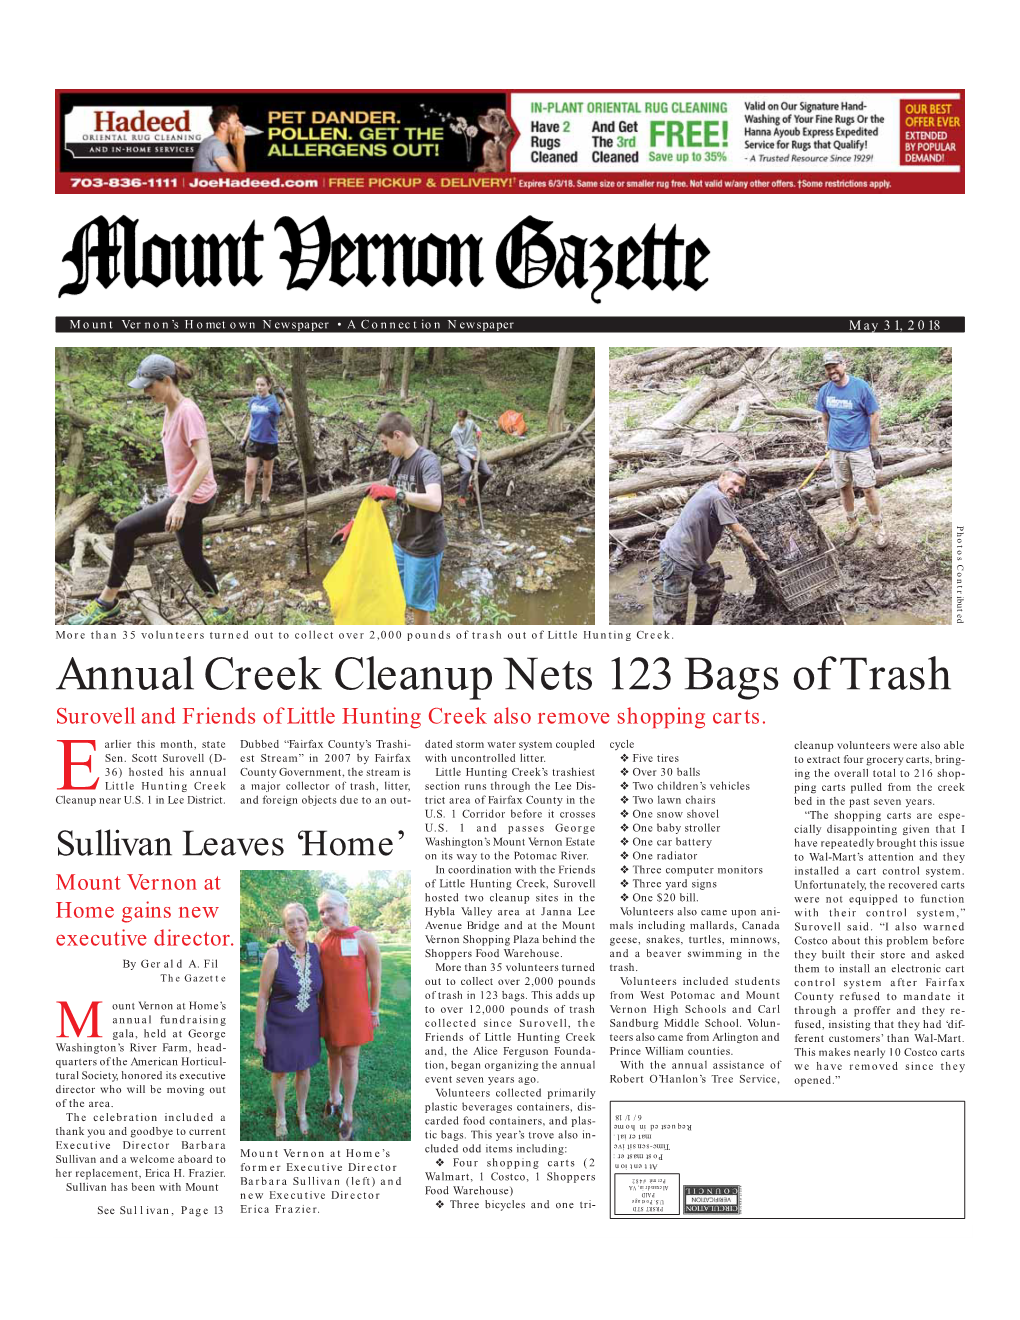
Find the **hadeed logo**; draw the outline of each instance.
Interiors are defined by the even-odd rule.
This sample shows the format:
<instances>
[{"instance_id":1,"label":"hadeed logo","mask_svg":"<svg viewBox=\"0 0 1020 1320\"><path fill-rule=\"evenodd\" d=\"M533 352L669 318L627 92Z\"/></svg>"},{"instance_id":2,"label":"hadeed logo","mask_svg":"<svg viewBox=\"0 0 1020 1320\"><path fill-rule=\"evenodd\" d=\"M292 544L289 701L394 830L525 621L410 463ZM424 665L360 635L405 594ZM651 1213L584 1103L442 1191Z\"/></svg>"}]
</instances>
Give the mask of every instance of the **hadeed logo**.
<instances>
[{"instance_id":1,"label":"hadeed logo","mask_svg":"<svg viewBox=\"0 0 1020 1320\"><path fill-rule=\"evenodd\" d=\"M95 133L152 133L188 132L192 126L190 109L186 109L176 117L172 114L150 114L144 109L139 109L135 114L129 115L117 110L92 110Z\"/></svg>"},{"instance_id":2,"label":"hadeed logo","mask_svg":"<svg viewBox=\"0 0 1020 1320\"><path fill-rule=\"evenodd\" d=\"M211 131L209 120L211 105L166 105L114 106L86 102L67 111L64 117L64 149L75 159L103 158L122 162L163 158L192 158L200 143Z\"/></svg>"}]
</instances>

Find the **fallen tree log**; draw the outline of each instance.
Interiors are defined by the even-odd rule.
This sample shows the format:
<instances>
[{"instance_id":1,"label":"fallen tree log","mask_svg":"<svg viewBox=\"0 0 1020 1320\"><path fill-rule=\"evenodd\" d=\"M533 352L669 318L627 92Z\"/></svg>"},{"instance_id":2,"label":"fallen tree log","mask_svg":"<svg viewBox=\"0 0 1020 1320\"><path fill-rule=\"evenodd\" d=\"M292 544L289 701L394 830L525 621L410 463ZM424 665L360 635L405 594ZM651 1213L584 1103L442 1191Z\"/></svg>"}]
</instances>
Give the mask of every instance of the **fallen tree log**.
<instances>
[{"instance_id":1,"label":"fallen tree log","mask_svg":"<svg viewBox=\"0 0 1020 1320\"><path fill-rule=\"evenodd\" d=\"M203 529L204 534L284 520L304 515L306 511L304 500L300 500L271 508L266 518L257 513L240 516L232 514L211 517L204 520ZM309 497L306 508L309 514L364 496L371 482L360 482ZM551 442L563 439L567 432L560 432L525 441L486 453L485 458L490 465L523 456ZM175 539L172 533L158 533L139 538L137 544L141 546L165 543ZM451 462L443 465L442 470L444 478L460 474L458 463Z\"/></svg>"},{"instance_id":2,"label":"fallen tree log","mask_svg":"<svg viewBox=\"0 0 1020 1320\"><path fill-rule=\"evenodd\" d=\"M647 443L658 438L663 438L664 433L674 433L693 419L703 408L747 384L751 378L752 363L762 365L776 350L770 350L767 356L759 361L756 356L759 350L753 349L737 369L722 377L708 379L686 395L651 426L635 436L635 444Z\"/></svg>"},{"instance_id":3,"label":"fallen tree log","mask_svg":"<svg viewBox=\"0 0 1020 1320\"><path fill-rule=\"evenodd\" d=\"M900 479L908 479L929 471L952 466L952 451L938 453L931 452L890 465L888 458L882 470L876 473L876 485L882 487ZM802 496L809 505L818 505L839 495L839 488L831 481L811 485L802 492Z\"/></svg>"},{"instance_id":4,"label":"fallen tree log","mask_svg":"<svg viewBox=\"0 0 1020 1320\"><path fill-rule=\"evenodd\" d=\"M609 520L611 524L624 522L634 517L659 513L681 507L691 495L691 488L680 486L660 490L644 495L611 500L608 507Z\"/></svg>"},{"instance_id":5,"label":"fallen tree log","mask_svg":"<svg viewBox=\"0 0 1020 1320\"><path fill-rule=\"evenodd\" d=\"M766 415L780 417L790 420L801 422L821 422L822 414L814 410L797 407L791 407L766 406L761 409Z\"/></svg>"},{"instance_id":6,"label":"fallen tree log","mask_svg":"<svg viewBox=\"0 0 1020 1320\"><path fill-rule=\"evenodd\" d=\"M721 432L709 431L689 431L683 436L641 444L626 442L611 446L609 453L611 459L624 462L640 459L654 459L672 455L678 456L693 442L699 449L714 441L731 446L736 444L734 433L730 430ZM764 448L778 443L789 442L801 445L817 443L817 439L811 440L803 430L778 430L766 432L746 432L741 434L741 440ZM882 445L895 445L898 437L891 433L883 433L880 438Z\"/></svg>"},{"instance_id":7,"label":"fallen tree log","mask_svg":"<svg viewBox=\"0 0 1020 1320\"><path fill-rule=\"evenodd\" d=\"M624 546L665 533L680 518L680 512L659 519L640 523L630 527L611 528L608 535L613 543Z\"/></svg>"},{"instance_id":8,"label":"fallen tree log","mask_svg":"<svg viewBox=\"0 0 1020 1320\"><path fill-rule=\"evenodd\" d=\"M97 492L87 492L58 512L55 518L55 549L72 538L77 528L87 520L99 507L99 496Z\"/></svg>"},{"instance_id":9,"label":"fallen tree log","mask_svg":"<svg viewBox=\"0 0 1020 1320\"><path fill-rule=\"evenodd\" d=\"M594 408L584 421L570 431L566 438L553 454L540 463L538 470L543 471L552 466L564 456L579 435L583 433L596 416Z\"/></svg>"},{"instance_id":10,"label":"fallen tree log","mask_svg":"<svg viewBox=\"0 0 1020 1320\"><path fill-rule=\"evenodd\" d=\"M614 497L682 484L703 484L719 477L728 467L724 463L646 469L630 477L609 482L609 496ZM806 475L816 467L819 459L815 457L789 457L744 461L740 465L752 478L779 480ZM887 447L880 450L886 465L902 464L906 460L932 455L932 451L916 447Z\"/></svg>"}]
</instances>

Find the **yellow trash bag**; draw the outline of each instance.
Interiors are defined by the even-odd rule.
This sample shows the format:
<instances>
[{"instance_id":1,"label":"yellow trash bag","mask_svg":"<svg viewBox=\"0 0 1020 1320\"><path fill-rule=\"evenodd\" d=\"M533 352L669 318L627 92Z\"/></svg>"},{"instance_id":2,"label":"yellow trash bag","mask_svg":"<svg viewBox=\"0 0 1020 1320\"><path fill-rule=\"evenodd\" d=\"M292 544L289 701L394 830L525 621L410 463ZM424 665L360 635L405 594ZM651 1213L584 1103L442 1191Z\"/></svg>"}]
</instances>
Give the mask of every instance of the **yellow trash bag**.
<instances>
[{"instance_id":1,"label":"yellow trash bag","mask_svg":"<svg viewBox=\"0 0 1020 1320\"><path fill-rule=\"evenodd\" d=\"M323 583L329 599L335 625L402 625L405 621L405 599L394 555L390 533L381 505L367 496L360 505L342 555L329 571Z\"/></svg>"}]
</instances>

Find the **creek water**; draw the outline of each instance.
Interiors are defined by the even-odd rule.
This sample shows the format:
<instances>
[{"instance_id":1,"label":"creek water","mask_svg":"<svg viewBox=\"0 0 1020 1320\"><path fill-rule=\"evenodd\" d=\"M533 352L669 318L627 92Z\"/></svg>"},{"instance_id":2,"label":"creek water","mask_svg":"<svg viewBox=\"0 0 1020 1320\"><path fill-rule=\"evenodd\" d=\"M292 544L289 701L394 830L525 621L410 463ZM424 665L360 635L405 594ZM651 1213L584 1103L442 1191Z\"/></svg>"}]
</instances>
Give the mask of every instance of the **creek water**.
<instances>
[{"instance_id":1,"label":"creek water","mask_svg":"<svg viewBox=\"0 0 1020 1320\"><path fill-rule=\"evenodd\" d=\"M610 575L609 584L610 601L609 622L626 625L652 623L653 578L659 567L656 560L628 562ZM863 605L857 610L843 609L843 624L880 626L945 624L944 618L911 613L901 609L883 609ZM727 575L726 592L753 595L755 586L742 551L718 551L712 558L722 563Z\"/></svg>"},{"instance_id":2,"label":"creek water","mask_svg":"<svg viewBox=\"0 0 1020 1320\"><path fill-rule=\"evenodd\" d=\"M614 624L642 624L653 622L652 609L653 581L658 572L658 559L632 561L609 573L609 623ZM742 550L718 550L711 558L722 565L726 574L726 592L754 595L755 585ZM689 609L693 610L694 593L692 591Z\"/></svg>"}]
</instances>

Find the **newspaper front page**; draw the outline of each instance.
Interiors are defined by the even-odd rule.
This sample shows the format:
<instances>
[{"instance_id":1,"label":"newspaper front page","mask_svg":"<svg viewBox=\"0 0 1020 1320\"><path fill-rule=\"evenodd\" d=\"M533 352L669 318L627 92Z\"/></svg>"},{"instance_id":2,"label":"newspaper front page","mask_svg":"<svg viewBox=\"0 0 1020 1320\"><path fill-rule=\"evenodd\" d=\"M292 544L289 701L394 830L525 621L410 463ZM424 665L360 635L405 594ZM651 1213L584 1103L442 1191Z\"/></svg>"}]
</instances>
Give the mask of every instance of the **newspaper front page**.
<instances>
[{"instance_id":1,"label":"newspaper front page","mask_svg":"<svg viewBox=\"0 0 1020 1320\"><path fill-rule=\"evenodd\" d=\"M993 861L988 801L1000 715L986 666L998 638L978 502L988 328L975 325L964 158L965 91L936 84L819 90L485 89L477 66L440 75L446 90L57 90L54 201L44 207L34 296L53 346L55 552L53 643L22 642L15 609L8 646L31 657L24 719L54 730L32 744L28 870L47 986L35 1015L31 1205L69 1241L98 1298L121 1268L135 1306L253 1306L338 1285L337 1306L468 1310L494 1304L500 1265L533 1282L529 1309L688 1303L728 1316L804 1305L828 1315L986 1306L1011 1194L1003 1161L1008 1039L996 1018L1003 848ZM174 1265L158 1297L137 1291L154 1258ZM964 471L952 464L955 398L963 399Z\"/></svg>"}]
</instances>

